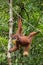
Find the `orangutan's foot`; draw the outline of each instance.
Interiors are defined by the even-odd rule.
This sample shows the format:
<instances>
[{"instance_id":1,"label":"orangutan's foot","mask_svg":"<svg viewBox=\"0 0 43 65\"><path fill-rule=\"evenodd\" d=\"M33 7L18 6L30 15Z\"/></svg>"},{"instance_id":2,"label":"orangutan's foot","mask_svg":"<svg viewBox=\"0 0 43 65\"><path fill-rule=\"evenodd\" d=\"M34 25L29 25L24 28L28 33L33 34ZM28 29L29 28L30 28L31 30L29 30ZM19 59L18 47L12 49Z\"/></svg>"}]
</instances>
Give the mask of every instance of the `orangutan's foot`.
<instances>
[{"instance_id":1,"label":"orangutan's foot","mask_svg":"<svg viewBox=\"0 0 43 65\"><path fill-rule=\"evenodd\" d=\"M25 51L23 54L24 56L28 56L28 52Z\"/></svg>"}]
</instances>

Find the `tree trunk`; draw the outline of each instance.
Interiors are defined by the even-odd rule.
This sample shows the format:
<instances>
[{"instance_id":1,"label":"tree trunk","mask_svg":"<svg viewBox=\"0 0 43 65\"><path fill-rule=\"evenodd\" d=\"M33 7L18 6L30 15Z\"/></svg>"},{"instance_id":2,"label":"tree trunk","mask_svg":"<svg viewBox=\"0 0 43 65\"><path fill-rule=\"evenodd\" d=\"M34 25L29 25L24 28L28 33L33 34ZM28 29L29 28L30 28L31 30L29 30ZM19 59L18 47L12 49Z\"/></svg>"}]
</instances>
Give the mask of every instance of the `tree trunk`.
<instances>
[{"instance_id":1,"label":"tree trunk","mask_svg":"<svg viewBox=\"0 0 43 65\"><path fill-rule=\"evenodd\" d=\"M9 13L10 17L9 22L9 36L8 47L8 51L10 50L12 42L12 38L11 38L13 26L13 17L12 6L12 0L9 0ZM8 64L11 65L12 65L11 60L11 54L8 52L7 56L8 58Z\"/></svg>"}]
</instances>

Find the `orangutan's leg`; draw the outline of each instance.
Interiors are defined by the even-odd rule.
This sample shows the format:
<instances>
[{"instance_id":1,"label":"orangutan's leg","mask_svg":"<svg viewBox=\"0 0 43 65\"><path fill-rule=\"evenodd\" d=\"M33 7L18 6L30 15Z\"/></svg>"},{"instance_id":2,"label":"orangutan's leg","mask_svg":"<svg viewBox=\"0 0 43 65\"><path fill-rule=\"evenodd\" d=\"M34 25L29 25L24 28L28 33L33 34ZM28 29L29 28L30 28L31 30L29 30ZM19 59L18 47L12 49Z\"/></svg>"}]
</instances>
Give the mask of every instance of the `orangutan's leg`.
<instances>
[{"instance_id":1,"label":"orangutan's leg","mask_svg":"<svg viewBox=\"0 0 43 65\"><path fill-rule=\"evenodd\" d=\"M24 51L23 55L26 56L30 55L28 53L29 48L30 50L30 45L27 45L24 50Z\"/></svg>"}]
</instances>

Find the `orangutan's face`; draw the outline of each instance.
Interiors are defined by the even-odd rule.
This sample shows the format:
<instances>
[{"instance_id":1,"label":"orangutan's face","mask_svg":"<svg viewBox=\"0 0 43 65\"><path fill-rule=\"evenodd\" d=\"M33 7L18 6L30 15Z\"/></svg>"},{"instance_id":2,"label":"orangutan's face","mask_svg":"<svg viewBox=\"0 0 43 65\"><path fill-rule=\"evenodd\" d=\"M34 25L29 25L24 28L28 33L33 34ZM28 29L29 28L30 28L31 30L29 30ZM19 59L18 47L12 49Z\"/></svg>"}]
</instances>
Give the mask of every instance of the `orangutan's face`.
<instances>
[{"instance_id":1,"label":"orangutan's face","mask_svg":"<svg viewBox=\"0 0 43 65\"><path fill-rule=\"evenodd\" d=\"M17 35L16 34L13 38L12 36L12 43L16 44L17 39Z\"/></svg>"}]
</instances>

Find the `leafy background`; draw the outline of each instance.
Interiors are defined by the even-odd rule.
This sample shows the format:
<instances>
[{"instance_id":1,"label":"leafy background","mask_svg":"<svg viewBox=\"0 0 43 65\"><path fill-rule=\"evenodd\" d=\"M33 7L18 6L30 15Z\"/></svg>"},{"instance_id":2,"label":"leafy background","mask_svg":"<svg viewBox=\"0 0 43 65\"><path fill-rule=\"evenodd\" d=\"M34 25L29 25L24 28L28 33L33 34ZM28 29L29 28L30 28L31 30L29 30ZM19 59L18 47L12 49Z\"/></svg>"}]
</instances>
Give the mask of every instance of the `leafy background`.
<instances>
[{"instance_id":1,"label":"leafy background","mask_svg":"<svg viewBox=\"0 0 43 65\"><path fill-rule=\"evenodd\" d=\"M17 52L11 54L12 58L12 65L43 65L43 0L13 0L13 18L14 24L13 29L13 33L16 33L17 29L17 23L18 15L19 13L22 17L23 19L22 23L23 21L23 34L25 35L29 35L30 32L40 30L41 32L37 35L35 36L32 42L29 56L27 57L25 57L21 54L23 54L23 50L22 47L19 51L15 51ZM8 65L6 53L8 41L8 37L9 27L8 28L9 24L8 26L9 22L9 5L8 0L0 0L0 65Z\"/></svg>"}]
</instances>

